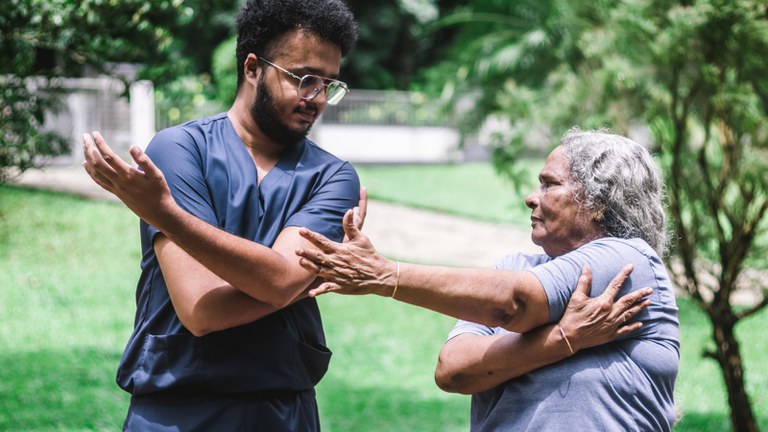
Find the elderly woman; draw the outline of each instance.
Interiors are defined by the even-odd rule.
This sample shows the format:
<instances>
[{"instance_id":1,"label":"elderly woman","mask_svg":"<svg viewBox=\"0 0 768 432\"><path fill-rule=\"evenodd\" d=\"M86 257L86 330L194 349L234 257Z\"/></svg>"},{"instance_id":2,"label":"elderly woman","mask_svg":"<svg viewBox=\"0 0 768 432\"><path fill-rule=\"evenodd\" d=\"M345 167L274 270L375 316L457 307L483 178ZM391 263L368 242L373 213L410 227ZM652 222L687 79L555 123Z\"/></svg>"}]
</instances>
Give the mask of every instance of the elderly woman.
<instances>
[{"instance_id":1,"label":"elderly woman","mask_svg":"<svg viewBox=\"0 0 768 432\"><path fill-rule=\"evenodd\" d=\"M318 250L297 249L304 266L327 280L310 294L333 292L352 294L375 293L460 318L442 350L436 372L437 384L446 391L472 394L471 424L473 430L549 431L553 430L670 431L676 417L673 393L679 362L679 341L676 303L668 275L660 257L666 241L660 176L648 150L633 141L609 132L570 130L550 154L540 174L540 186L525 199L531 211L532 240L546 252L540 255L515 254L502 259L495 269L463 269L399 263L382 257L352 223L352 213L346 215L345 226L350 243L337 244L307 230L301 232ZM616 332L614 341L596 346L605 341L577 328L569 302L576 287L582 292L585 278L579 282L583 269L591 267L594 284L592 295L599 295L627 262L633 270L624 284L607 295L634 293L633 301L652 290L650 305L639 312L623 307L619 320L641 320L635 331Z\"/></svg>"}]
</instances>

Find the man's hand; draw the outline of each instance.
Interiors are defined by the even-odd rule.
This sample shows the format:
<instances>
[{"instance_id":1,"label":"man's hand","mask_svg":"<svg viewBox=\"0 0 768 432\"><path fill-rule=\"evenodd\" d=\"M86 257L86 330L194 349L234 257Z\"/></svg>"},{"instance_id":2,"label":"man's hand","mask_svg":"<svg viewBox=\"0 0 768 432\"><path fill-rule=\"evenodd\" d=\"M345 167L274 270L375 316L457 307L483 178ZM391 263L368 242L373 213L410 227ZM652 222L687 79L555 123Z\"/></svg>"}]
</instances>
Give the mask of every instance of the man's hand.
<instances>
[{"instance_id":1,"label":"man's hand","mask_svg":"<svg viewBox=\"0 0 768 432\"><path fill-rule=\"evenodd\" d=\"M619 272L606 289L600 296L593 298L589 296L592 278L591 270L585 266L578 282L577 288L571 297L564 314L559 323L568 338L574 351L603 344L611 341L620 336L636 330L642 327L642 322L636 321L629 322L639 312L650 304L650 300L644 299L654 291L650 288L644 288L625 295L617 300L615 300L624 282L634 269L631 264L626 266Z\"/></svg>"},{"instance_id":2,"label":"man's hand","mask_svg":"<svg viewBox=\"0 0 768 432\"><path fill-rule=\"evenodd\" d=\"M109 147L102 136L97 132L84 135L84 152L85 160L82 166L93 180L104 189L114 194L137 215L151 225L160 228L163 218L174 211L178 210L169 188L162 173L142 150L135 146L131 146L130 153L139 168L134 168L118 157Z\"/></svg>"}]
</instances>

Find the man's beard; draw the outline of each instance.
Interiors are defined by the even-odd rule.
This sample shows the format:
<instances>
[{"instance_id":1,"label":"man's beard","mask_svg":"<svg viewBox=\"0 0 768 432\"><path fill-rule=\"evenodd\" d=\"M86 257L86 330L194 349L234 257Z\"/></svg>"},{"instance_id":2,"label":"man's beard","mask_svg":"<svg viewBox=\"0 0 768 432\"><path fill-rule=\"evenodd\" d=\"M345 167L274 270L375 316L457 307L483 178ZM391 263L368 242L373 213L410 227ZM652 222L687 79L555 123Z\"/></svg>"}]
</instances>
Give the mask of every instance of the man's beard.
<instances>
[{"instance_id":1,"label":"man's beard","mask_svg":"<svg viewBox=\"0 0 768 432\"><path fill-rule=\"evenodd\" d=\"M253 119L264 134L277 143L285 147L291 146L297 143L306 137L312 125L303 130L296 130L291 128L284 122L280 118L276 103L264 81L264 74L262 74L257 87L257 96L251 108L251 114Z\"/></svg>"}]
</instances>

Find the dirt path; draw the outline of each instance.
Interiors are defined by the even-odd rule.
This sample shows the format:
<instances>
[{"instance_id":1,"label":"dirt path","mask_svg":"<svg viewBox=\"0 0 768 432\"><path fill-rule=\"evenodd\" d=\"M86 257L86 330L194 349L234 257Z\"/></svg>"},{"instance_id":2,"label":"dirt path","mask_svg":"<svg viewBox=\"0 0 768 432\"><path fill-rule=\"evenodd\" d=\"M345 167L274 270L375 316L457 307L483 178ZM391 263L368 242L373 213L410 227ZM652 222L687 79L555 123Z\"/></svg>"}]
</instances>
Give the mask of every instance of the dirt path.
<instances>
[{"instance_id":1,"label":"dirt path","mask_svg":"<svg viewBox=\"0 0 768 432\"><path fill-rule=\"evenodd\" d=\"M499 258L513 251L539 252L539 248L530 243L529 230L503 224L480 222L430 211L420 210L373 200L369 205L369 213L364 230L371 238L379 251L386 256L406 261L457 266L490 267ZM28 170L15 182L23 185L72 193L96 199L115 199L111 195L92 182L81 167L55 166L40 170Z\"/></svg>"}]
</instances>

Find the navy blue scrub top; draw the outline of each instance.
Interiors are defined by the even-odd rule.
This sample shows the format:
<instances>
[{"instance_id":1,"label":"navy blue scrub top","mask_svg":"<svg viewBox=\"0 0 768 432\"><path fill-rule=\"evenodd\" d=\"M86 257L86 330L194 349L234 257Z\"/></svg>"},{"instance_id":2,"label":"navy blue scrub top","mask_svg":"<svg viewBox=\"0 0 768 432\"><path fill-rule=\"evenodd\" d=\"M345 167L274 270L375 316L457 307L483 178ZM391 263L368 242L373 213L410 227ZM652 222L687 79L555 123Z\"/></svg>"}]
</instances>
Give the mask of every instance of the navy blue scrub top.
<instances>
[{"instance_id":1,"label":"navy blue scrub top","mask_svg":"<svg viewBox=\"0 0 768 432\"><path fill-rule=\"evenodd\" d=\"M117 383L134 396L161 391L175 391L228 394L307 390L313 388L326 372L331 353L326 346L320 315L315 299L308 298L252 323L198 337L193 336L180 322L173 308L153 247L153 240L159 231L141 221L142 271L136 292L137 310L134 327L118 369ZM346 211L358 204L359 179L352 166L305 140L288 149L281 159L258 184L255 164L225 113L160 131L148 146L147 153L164 174L175 200L188 212L228 232L271 247L282 230L289 226L304 226L337 241L343 238L342 217Z\"/></svg>"}]
</instances>

